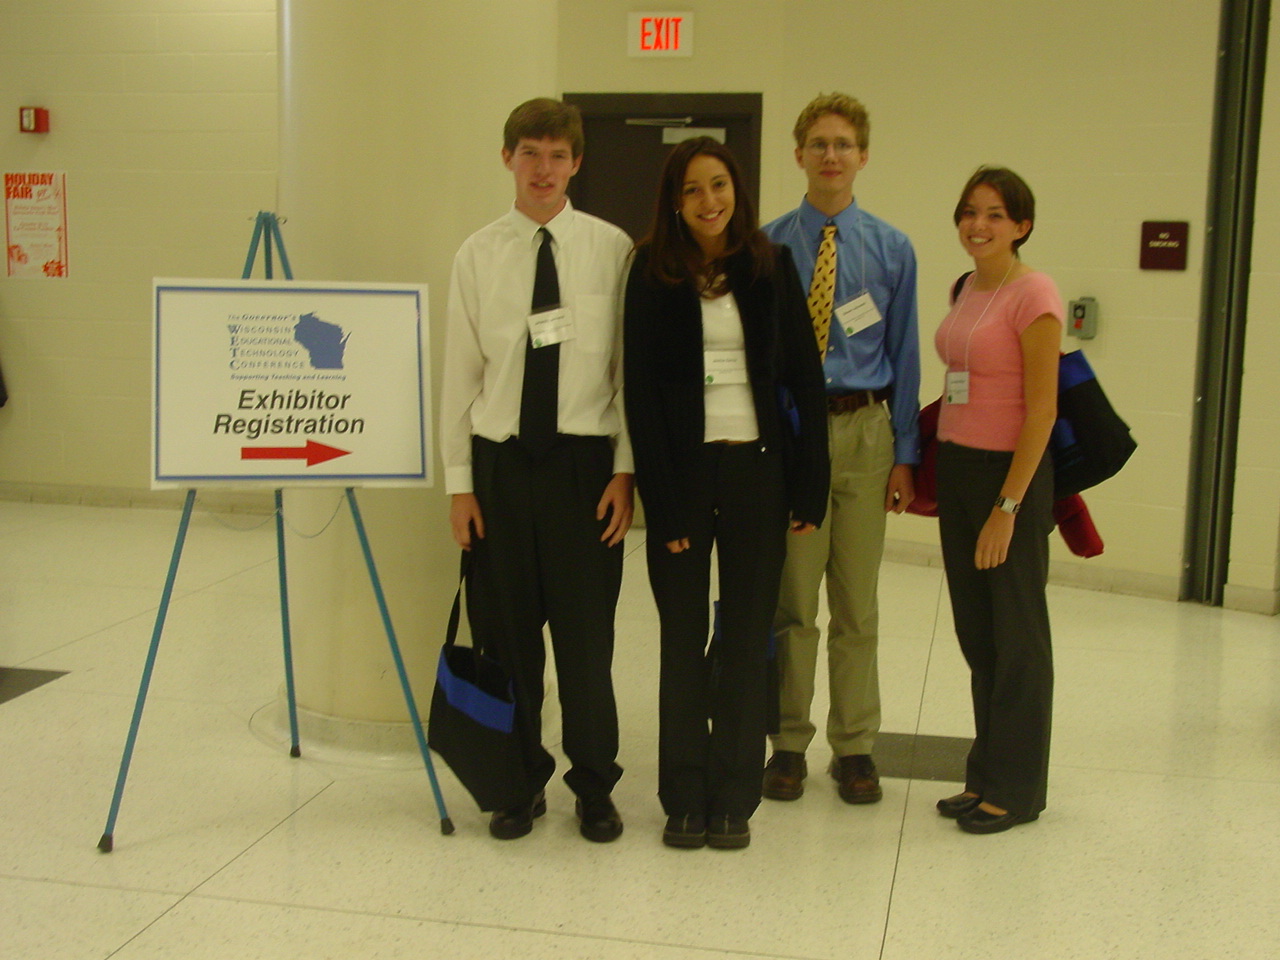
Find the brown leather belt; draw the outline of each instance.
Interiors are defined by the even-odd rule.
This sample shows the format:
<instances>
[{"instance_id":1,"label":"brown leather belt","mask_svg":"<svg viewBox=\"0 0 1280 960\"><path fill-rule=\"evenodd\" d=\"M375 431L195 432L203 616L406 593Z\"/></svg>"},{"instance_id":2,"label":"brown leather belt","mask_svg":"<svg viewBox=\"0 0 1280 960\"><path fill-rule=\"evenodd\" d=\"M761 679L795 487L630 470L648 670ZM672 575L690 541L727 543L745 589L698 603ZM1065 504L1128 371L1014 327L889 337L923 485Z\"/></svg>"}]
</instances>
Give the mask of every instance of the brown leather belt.
<instances>
[{"instance_id":1,"label":"brown leather belt","mask_svg":"<svg viewBox=\"0 0 1280 960\"><path fill-rule=\"evenodd\" d=\"M863 390L845 394L827 394L828 413L833 414L850 413L870 405L884 402L890 399L892 392L890 386L875 391Z\"/></svg>"}]
</instances>

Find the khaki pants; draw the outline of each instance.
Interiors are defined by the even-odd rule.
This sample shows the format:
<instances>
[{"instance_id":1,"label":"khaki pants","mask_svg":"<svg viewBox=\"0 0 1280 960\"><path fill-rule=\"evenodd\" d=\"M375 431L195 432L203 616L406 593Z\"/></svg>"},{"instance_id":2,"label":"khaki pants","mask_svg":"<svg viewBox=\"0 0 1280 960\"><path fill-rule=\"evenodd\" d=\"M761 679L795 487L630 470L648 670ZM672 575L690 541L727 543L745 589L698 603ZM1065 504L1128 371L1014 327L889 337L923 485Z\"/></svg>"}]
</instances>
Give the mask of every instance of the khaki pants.
<instances>
[{"instance_id":1,"label":"khaki pants","mask_svg":"<svg viewBox=\"0 0 1280 960\"><path fill-rule=\"evenodd\" d=\"M828 418L832 477L827 519L821 528L805 536L788 536L788 550L774 627L777 633L780 671L780 732L771 738L774 749L804 753L817 730L810 718L820 631L818 627L819 589L825 575L830 616L827 639L830 704L826 736L836 756L871 753L881 718L877 664L878 619L877 584L886 527L884 497L894 460L893 431L885 404L879 402L850 413L834 414Z\"/></svg>"}]
</instances>

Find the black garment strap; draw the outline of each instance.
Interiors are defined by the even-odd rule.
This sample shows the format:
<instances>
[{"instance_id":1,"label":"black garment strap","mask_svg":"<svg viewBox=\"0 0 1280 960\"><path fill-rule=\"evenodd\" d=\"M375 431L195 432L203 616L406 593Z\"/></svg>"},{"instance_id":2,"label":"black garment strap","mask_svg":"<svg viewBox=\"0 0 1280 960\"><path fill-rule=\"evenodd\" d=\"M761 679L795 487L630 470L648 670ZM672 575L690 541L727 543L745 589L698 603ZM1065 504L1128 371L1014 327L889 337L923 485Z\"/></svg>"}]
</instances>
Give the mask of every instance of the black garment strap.
<instances>
[{"instance_id":1,"label":"black garment strap","mask_svg":"<svg viewBox=\"0 0 1280 960\"><path fill-rule=\"evenodd\" d=\"M519 440L534 453L543 453L555 443L558 424L558 384L560 347L558 343L535 348L531 335L527 340L519 426ZM560 305L560 291L549 231L545 227L538 230L542 238L537 255L531 311L537 313Z\"/></svg>"},{"instance_id":2,"label":"black garment strap","mask_svg":"<svg viewBox=\"0 0 1280 960\"><path fill-rule=\"evenodd\" d=\"M460 610L462 590L469 571L470 559L469 551L463 550L461 556L458 589L455 596L447 628L445 646L450 647L455 646L460 620Z\"/></svg>"}]
</instances>

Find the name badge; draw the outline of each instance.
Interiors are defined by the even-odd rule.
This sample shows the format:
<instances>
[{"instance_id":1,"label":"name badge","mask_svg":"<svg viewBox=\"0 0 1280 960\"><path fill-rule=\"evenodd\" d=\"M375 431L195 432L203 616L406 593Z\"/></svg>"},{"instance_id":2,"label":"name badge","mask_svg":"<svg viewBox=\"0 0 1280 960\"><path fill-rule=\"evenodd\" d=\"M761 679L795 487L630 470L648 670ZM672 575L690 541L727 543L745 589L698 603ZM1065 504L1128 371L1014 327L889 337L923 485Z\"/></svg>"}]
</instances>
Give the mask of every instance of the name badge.
<instances>
[{"instance_id":1,"label":"name badge","mask_svg":"<svg viewBox=\"0 0 1280 960\"><path fill-rule=\"evenodd\" d=\"M576 329L570 311L563 306L529 315L527 319L528 327L533 347L538 348L576 338Z\"/></svg>"},{"instance_id":2,"label":"name badge","mask_svg":"<svg viewBox=\"0 0 1280 960\"><path fill-rule=\"evenodd\" d=\"M966 404L969 399L969 370L947 372L945 380L945 403L950 404Z\"/></svg>"},{"instance_id":3,"label":"name badge","mask_svg":"<svg viewBox=\"0 0 1280 960\"><path fill-rule=\"evenodd\" d=\"M745 350L704 350L704 365L705 381L706 385L719 384L748 383Z\"/></svg>"},{"instance_id":4,"label":"name badge","mask_svg":"<svg viewBox=\"0 0 1280 960\"><path fill-rule=\"evenodd\" d=\"M847 336L851 336L881 321L882 317L875 303L868 292L864 292L857 297L846 302L836 309L836 318Z\"/></svg>"}]
</instances>

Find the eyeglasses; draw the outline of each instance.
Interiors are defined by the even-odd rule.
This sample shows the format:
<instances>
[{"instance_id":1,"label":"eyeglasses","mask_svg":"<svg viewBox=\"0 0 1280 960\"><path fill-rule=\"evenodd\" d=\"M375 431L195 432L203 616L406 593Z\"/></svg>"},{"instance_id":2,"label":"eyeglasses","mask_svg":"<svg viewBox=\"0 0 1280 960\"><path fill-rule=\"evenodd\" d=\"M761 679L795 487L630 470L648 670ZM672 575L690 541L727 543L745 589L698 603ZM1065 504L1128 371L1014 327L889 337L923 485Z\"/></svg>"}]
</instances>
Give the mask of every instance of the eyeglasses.
<instances>
[{"instance_id":1,"label":"eyeglasses","mask_svg":"<svg viewBox=\"0 0 1280 960\"><path fill-rule=\"evenodd\" d=\"M818 157L825 156L829 149L833 149L837 156L847 157L857 148L857 144L842 139L831 142L825 140L817 139L809 142L805 145L805 150L812 155Z\"/></svg>"}]
</instances>

